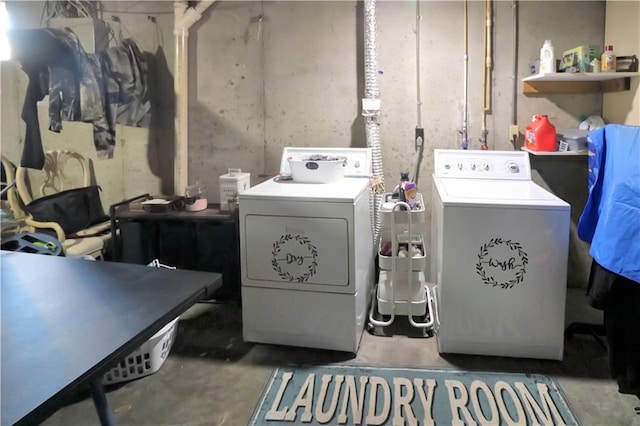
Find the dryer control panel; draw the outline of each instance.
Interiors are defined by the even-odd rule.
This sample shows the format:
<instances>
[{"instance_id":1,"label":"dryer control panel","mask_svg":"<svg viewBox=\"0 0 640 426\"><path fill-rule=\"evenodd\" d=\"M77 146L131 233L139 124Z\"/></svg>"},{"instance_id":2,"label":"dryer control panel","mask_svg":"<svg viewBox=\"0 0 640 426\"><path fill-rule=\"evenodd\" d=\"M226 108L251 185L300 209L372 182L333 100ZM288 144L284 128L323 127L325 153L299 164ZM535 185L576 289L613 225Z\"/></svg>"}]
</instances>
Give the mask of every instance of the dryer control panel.
<instances>
[{"instance_id":1,"label":"dryer control panel","mask_svg":"<svg viewBox=\"0 0 640 426\"><path fill-rule=\"evenodd\" d=\"M506 151L455 150L437 149L434 152L434 175L438 178L490 179L503 180L531 180L531 170L528 152Z\"/></svg>"}]
</instances>

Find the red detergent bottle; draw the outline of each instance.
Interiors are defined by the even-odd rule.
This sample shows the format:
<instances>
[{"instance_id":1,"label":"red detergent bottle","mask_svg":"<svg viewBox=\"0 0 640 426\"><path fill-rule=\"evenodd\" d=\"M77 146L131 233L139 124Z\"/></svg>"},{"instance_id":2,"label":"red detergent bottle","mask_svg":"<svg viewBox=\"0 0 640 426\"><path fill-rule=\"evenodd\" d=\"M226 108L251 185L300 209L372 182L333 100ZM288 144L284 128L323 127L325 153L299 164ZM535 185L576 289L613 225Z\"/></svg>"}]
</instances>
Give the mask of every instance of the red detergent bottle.
<instances>
[{"instance_id":1,"label":"red detergent bottle","mask_svg":"<svg viewBox=\"0 0 640 426\"><path fill-rule=\"evenodd\" d=\"M535 115L533 121L526 126L525 131L525 147L533 151L557 151L556 136L556 129L550 122L547 115Z\"/></svg>"}]
</instances>

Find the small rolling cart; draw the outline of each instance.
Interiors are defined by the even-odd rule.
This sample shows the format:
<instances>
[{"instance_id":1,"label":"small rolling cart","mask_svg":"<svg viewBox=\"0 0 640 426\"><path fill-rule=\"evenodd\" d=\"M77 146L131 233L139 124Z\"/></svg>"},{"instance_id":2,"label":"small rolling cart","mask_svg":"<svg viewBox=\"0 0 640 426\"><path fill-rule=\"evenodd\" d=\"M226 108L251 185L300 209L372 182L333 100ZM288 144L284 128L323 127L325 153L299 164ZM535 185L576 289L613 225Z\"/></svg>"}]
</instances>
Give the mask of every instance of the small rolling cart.
<instances>
[{"instance_id":1,"label":"small rolling cart","mask_svg":"<svg viewBox=\"0 0 640 426\"><path fill-rule=\"evenodd\" d=\"M427 261L426 245L423 233L414 231L414 225L425 223L425 209L421 194L416 194L416 202L413 209L406 202L395 199L391 193L384 193L378 209L381 222L381 230L378 248L378 254L380 273L378 281L374 287L369 315L369 329L375 334L383 328L393 324L397 316L406 316L411 326L421 329L425 337L433 334L434 323L432 313L433 302L430 290L426 283L424 272Z\"/></svg>"}]
</instances>

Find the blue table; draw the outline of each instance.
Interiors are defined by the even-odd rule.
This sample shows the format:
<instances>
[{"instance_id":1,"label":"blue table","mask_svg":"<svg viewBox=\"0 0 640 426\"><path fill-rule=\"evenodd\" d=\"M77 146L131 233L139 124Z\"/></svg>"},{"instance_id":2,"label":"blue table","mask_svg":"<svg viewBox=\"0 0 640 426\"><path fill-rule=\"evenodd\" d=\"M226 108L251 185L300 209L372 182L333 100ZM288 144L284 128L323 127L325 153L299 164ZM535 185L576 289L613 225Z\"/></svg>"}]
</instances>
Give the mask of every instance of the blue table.
<instances>
[{"instance_id":1,"label":"blue table","mask_svg":"<svg viewBox=\"0 0 640 426\"><path fill-rule=\"evenodd\" d=\"M0 424L36 424L57 410L64 395L82 386L89 385L102 425L114 424L101 383L103 374L145 342L165 325L185 311L197 301L208 297L223 284L221 274L194 271L153 268L145 266L13 252L0 251L1 289L1 407Z\"/></svg>"}]
</instances>

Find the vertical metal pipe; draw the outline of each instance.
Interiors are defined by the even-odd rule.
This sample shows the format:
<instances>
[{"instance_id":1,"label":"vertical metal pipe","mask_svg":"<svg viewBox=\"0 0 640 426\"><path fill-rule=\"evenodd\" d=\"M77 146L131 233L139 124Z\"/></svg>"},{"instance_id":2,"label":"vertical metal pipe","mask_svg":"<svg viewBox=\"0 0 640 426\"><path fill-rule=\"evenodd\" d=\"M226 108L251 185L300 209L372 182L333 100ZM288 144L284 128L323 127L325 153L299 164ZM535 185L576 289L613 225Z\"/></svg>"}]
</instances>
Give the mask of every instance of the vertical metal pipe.
<instances>
[{"instance_id":1,"label":"vertical metal pipe","mask_svg":"<svg viewBox=\"0 0 640 426\"><path fill-rule=\"evenodd\" d=\"M486 0L486 30L487 34L486 41L486 52L485 65L486 71L487 89L485 93L485 101L484 112L491 112L492 102L492 77L493 59L492 61L493 53L492 49L493 41L493 7L492 0Z\"/></svg>"},{"instance_id":2,"label":"vertical metal pipe","mask_svg":"<svg viewBox=\"0 0 640 426\"><path fill-rule=\"evenodd\" d=\"M518 39L519 35L518 20L518 0L514 0L512 4L513 34L512 41L513 39L513 46L512 83L512 100L511 123L513 125L517 124L517 101L518 83L517 79L518 75Z\"/></svg>"},{"instance_id":3,"label":"vertical metal pipe","mask_svg":"<svg viewBox=\"0 0 640 426\"><path fill-rule=\"evenodd\" d=\"M467 127L468 113L468 39L468 1L464 0L463 5L463 36L464 40L463 65L464 74L463 79L463 118L462 129L460 130L461 138L460 144L462 149L468 149L468 131Z\"/></svg>"},{"instance_id":4,"label":"vertical metal pipe","mask_svg":"<svg viewBox=\"0 0 640 426\"><path fill-rule=\"evenodd\" d=\"M420 22L422 18L420 11L420 0L416 0L416 100L417 118L416 123L415 138L414 142L415 146L415 160L413 170L411 177L414 183L418 186L420 166L424 150L424 130L421 123L421 108L422 104L421 99L421 80L420 49Z\"/></svg>"},{"instance_id":5,"label":"vertical metal pipe","mask_svg":"<svg viewBox=\"0 0 640 426\"><path fill-rule=\"evenodd\" d=\"M417 118L416 127L421 128L421 108L422 104L421 99L421 84L420 73L421 69L420 62L420 23L421 19L420 10L420 0L416 0L416 78Z\"/></svg>"},{"instance_id":6,"label":"vertical metal pipe","mask_svg":"<svg viewBox=\"0 0 640 426\"><path fill-rule=\"evenodd\" d=\"M491 111L492 83L492 24L493 26L492 17L493 13L492 8L492 0L485 0L485 9L484 42L484 62L483 67L482 98L481 125L481 136L480 140L482 149L488 149L487 139L488 131L486 123L487 115Z\"/></svg>"},{"instance_id":7,"label":"vertical metal pipe","mask_svg":"<svg viewBox=\"0 0 640 426\"><path fill-rule=\"evenodd\" d=\"M484 19L485 21L483 27L483 57L482 80L482 98L481 121L481 142L484 143L484 134L486 130L486 97L487 69L486 65L487 49L487 0L485 0Z\"/></svg>"}]
</instances>

